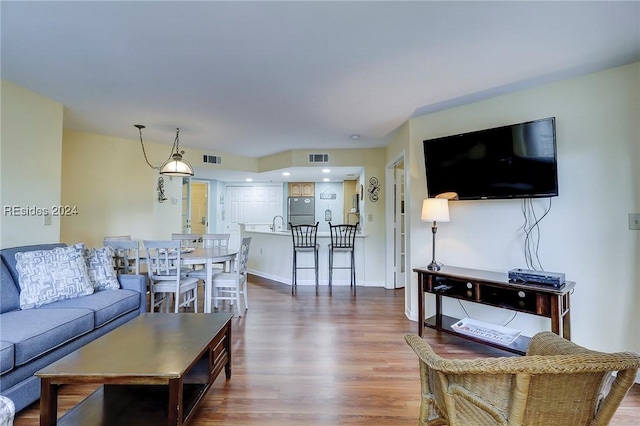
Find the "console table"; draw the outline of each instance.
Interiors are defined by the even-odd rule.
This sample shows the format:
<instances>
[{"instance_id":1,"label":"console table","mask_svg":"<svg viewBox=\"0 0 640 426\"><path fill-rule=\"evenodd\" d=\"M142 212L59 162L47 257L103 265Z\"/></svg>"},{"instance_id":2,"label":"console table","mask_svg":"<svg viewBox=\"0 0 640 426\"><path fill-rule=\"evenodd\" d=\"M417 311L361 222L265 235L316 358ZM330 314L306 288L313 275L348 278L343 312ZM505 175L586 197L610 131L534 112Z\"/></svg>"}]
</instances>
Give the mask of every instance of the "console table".
<instances>
[{"instance_id":1,"label":"console table","mask_svg":"<svg viewBox=\"0 0 640 426\"><path fill-rule=\"evenodd\" d=\"M458 333L450 327L460 319L442 315L442 297L447 297L550 318L551 322L551 331L570 340L570 296L576 283L568 281L560 288L536 284L511 283L506 273L487 271L449 266L444 266L438 271L432 271L424 267L412 269L418 274L418 334L422 337L424 326L518 354L525 354L530 341L530 337L520 336L508 346ZM424 293L430 293L436 296L435 315L425 320Z\"/></svg>"}]
</instances>

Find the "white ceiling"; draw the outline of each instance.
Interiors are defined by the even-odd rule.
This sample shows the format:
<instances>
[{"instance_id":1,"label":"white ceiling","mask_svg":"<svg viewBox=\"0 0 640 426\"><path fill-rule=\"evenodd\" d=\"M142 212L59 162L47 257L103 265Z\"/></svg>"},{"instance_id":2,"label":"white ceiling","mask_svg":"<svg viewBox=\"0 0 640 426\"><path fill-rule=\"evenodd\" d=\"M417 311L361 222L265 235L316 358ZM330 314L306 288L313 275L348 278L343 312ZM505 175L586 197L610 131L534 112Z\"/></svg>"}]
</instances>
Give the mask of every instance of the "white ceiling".
<instances>
[{"instance_id":1,"label":"white ceiling","mask_svg":"<svg viewBox=\"0 0 640 426\"><path fill-rule=\"evenodd\" d=\"M81 1L59 2L1 1L2 78L52 98L65 106L65 128L137 140L136 123L145 124L144 139L171 144L178 126L182 148L197 147L221 155L225 153L257 157L292 149L360 148L386 146L390 133L410 117L519 89L640 60L640 2L547 2L319 1L280 2L220 1ZM351 134L362 135L357 141L350 138Z\"/></svg>"}]
</instances>

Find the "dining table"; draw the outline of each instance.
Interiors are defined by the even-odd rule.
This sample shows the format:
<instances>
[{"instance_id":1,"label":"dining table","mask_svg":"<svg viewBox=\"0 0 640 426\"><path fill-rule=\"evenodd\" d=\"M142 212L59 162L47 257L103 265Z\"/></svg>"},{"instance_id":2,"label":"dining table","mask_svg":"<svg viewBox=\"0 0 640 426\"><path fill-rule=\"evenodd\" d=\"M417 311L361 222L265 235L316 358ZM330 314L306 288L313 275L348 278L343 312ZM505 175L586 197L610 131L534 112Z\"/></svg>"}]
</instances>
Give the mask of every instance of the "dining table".
<instances>
[{"instance_id":1,"label":"dining table","mask_svg":"<svg viewBox=\"0 0 640 426\"><path fill-rule=\"evenodd\" d=\"M182 252L180 256L183 265L203 265L206 269L205 290L204 313L212 313L211 302L212 290L213 264L225 263L234 261L240 249L231 247L198 247L196 248L187 250Z\"/></svg>"}]
</instances>

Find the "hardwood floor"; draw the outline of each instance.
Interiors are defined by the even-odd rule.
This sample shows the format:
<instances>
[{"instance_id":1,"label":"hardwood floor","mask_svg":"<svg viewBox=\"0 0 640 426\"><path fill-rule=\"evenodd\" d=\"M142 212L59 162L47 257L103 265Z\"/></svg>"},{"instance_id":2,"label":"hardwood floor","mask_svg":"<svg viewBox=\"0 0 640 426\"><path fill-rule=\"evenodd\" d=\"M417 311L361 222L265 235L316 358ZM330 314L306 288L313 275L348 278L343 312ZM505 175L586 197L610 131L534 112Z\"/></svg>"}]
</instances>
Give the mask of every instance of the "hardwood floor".
<instances>
[{"instance_id":1,"label":"hardwood floor","mask_svg":"<svg viewBox=\"0 0 640 426\"><path fill-rule=\"evenodd\" d=\"M218 377L193 419L192 425L277 425L281 426L378 425L413 425L417 423L420 389L417 358L402 338L406 332L416 333L417 325L404 316L404 290L386 290L379 288L358 288L357 296L353 297L348 287L335 287L330 297L326 287L321 287L318 297L314 287L300 286L296 296L291 296L290 286L251 276L249 287L249 310L244 317L233 317L233 367L231 380L226 381L223 374ZM437 353L453 357L466 358L513 355L428 329L424 334ZM627 395L611 424L615 426L640 425L640 384ZM91 385L66 386L60 390L59 415L88 395L95 387ZM38 425L39 408L37 401L17 415L14 425Z\"/></svg>"}]
</instances>

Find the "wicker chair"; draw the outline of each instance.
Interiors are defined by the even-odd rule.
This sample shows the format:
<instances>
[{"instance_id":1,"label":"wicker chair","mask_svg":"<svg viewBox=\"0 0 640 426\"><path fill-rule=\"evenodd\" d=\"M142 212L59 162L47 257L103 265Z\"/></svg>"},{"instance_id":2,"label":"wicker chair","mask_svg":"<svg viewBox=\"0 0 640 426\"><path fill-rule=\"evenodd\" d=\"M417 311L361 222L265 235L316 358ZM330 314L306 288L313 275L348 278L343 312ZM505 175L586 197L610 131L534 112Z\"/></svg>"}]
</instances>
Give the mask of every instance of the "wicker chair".
<instances>
[{"instance_id":1,"label":"wicker chair","mask_svg":"<svg viewBox=\"0 0 640 426\"><path fill-rule=\"evenodd\" d=\"M633 385L640 363L640 355L631 352L603 353L586 349L547 331L535 335L532 339L526 355L522 357L505 357L463 360L449 360L438 356L422 338L414 334L405 334L405 339L419 357L422 397L418 425L423 426L447 425L452 426L509 425L569 426L576 425L607 425L629 389Z\"/></svg>"}]
</instances>

